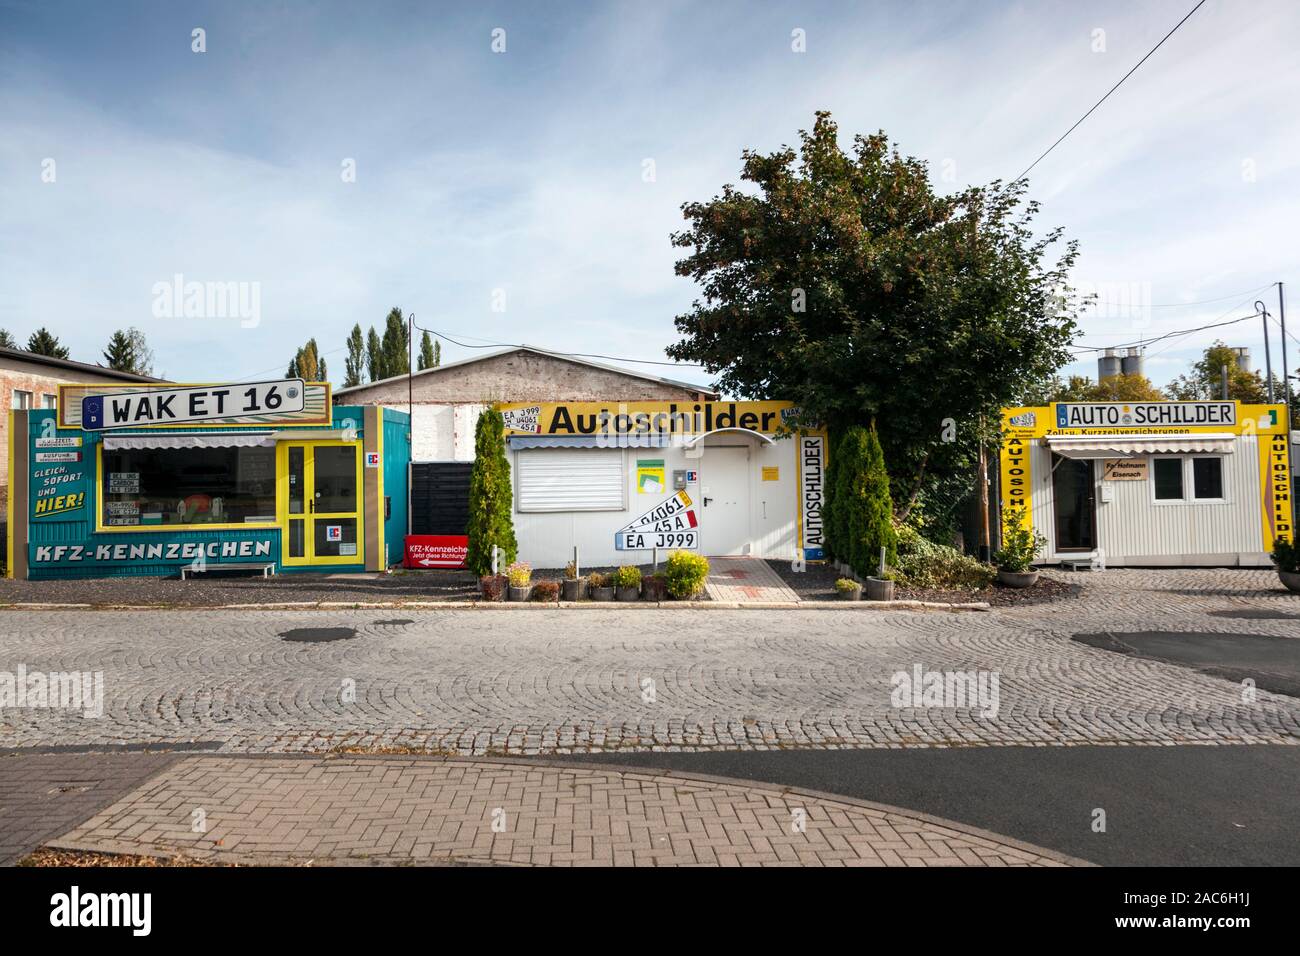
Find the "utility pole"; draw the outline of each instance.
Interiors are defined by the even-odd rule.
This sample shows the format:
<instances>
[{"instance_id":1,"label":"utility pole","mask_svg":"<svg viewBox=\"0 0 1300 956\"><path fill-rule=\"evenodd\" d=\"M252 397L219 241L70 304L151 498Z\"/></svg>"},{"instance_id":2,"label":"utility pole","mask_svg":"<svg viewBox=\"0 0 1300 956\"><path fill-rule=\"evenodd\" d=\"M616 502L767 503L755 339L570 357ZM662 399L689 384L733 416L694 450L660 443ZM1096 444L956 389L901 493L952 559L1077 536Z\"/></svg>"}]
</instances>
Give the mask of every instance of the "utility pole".
<instances>
[{"instance_id":1,"label":"utility pole","mask_svg":"<svg viewBox=\"0 0 1300 956\"><path fill-rule=\"evenodd\" d=\"M1258 314L1262 315L1266 368L1267 401L1270 405L1274 403L1273 380L1271 369L1270 344L1268 324L1268 313L1262 301L1256 299L1255 306Z\"/></svg>"},{"instance_id":2,"label":"utility pole","mask_svg":"<svg viewBox=\"0 0 1300 956\"><path fill-rule=\"evenodd\" d=\"M1285 316L1284 291L1283 282L1277 282L1279 302L1279 314L1281 327L1282 361L1283 371L1282 369L1288 437L1290 429L1291 407L1291 399L1290 380L1287 361L1287 339Z\"/></svg>"}]
</instances>

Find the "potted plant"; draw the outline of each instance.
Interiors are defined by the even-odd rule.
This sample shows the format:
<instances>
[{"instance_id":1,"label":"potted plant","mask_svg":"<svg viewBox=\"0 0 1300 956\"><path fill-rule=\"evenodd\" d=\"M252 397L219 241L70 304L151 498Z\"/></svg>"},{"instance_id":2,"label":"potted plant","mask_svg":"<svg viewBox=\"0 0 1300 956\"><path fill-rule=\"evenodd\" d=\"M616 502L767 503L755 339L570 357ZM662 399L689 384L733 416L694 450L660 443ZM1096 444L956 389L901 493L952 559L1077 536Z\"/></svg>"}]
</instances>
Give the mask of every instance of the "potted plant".
<instances>
[{"instance_id":1,"label":"potted plant","mask_svg":"<svg viewBox=\"0 0 1300 956\"><path fill-rule=\"evenodd\" d=\"M587 576L588 595L594 601L614 601L615 589L610 575L599 572L593 572Z\"/></svg>"},{"instance_id":2,"label":"potted plant","mask_svg":"<svg viewBox=\"0 0 1300 956\"><path fill-rule=\"evenodd\" d=\"M554 603L558 601L561 588L559 581L551 580L539 580L532 585L532 600L541 603Z\"/></svg>"},{"instance_id":3,"label":"potted plant","mask_svg":"<svg viewBox=\"0 0 1300 956\"><path fill-rule=\"evenodd\" d=\"M526 562L515 562L507 567L506 572L508 583L508 599L513 602L524 602L529 600L532 591L531 578L531 566Z\"/></svg>"},{"instance_id":4,"label":"potted plant","mask_svg":"<svg viewBox=\"0 0 1300 956\"><path fill-rule=\"evenodd\" d=\"M1271 556L1275 564L1281 582L1287 589L1293 592L1300 592L1300 549L1294 542L1283 540L1277 540Z\"/></svg>"},{"instance_id":5,"label":"potted plant","mask_svg":"<svg viewBox=\"0 0 1300 956\"><path fill-rule=\"evenodd\" d=\"M484 601L493 602L500 602L505 599L506 579L499 575L485 575L480 577L479 582L481 594Z\"/></svg>"},{"instance_id":6,"label":"potted plant","mask_svg":"<svg viewBox=\"0 0 1300 956\"><path fill-rule=\"evenodd\" d=\"M1005 586L1016 588L1027 588L1037 583L1039 573L1032 565L1046 543L1046 538L1035 531L1030 523L1026 507L1021 506L1006 509L1003 516L1002 547L992 555L998 568L998 581Z\"/></svg>"},{"instance_id":7,"label":"potted plant","mask_svg":"<svg viewBox=\"0 0 1300 956\"><path fill-rule=\"evenodd\" d=\"M876 576L867 577L863 586L863 599L871 601L892 601L894 597L895 582L893 570L883 570Z\"/></svg>"},{"instance_id":8,"label":"potted plant","mask_svg":"<svg viewBox=\"0 0 1300 956\"><path fill-rule=\"evenodd\" d=\"M840 578L835 581L834 586L838 599L849 601L856 601L860 600L863 589L862 585L852 579L846 578Z\"/></svg>"},{"instance_id":9,"label":"potted plant","mask_svg":"<svg viewBox=\"0 0 1300 956\"><path fill-rule=\"evenodd\" d=\"M613 575L617 601L639 601L642 579L641 570L635 566L620 566Z\"/></svg>"},{"instance_id":10,"label":"potted plant","mask_svg":"<svg viewBox=\"0 0 1300 956\"><path fill-rule=\"evenodd\" d=\"M562 584L562 595L564 601L578 601L586 596L586 579L577 576L577 568L575 562L571 561L565 566Z\"/></svg>"},{"instance_id":11,"label":"potted plant","mask_svg":"<svg viewBox=\"0 0 1300 956\"><path fill-rule=\"evenodd\" d=\"M709 562L704 556L685 550L678 550L670 553L666 561L664 574L667 591L671 597L678 600L691 599L704 590L709 572Z\"/></svg>"},{"instance_id":12,"label":"potted plant","mask_svg":"<svg viewBox=\"0 0 1300 956\"><path fill-rule=\"evenodd\" d=\"M668 597L667 581L664 575L659 573L643 577L643 595L646 601L660 602Z\"/></svg>"}]
</instances>

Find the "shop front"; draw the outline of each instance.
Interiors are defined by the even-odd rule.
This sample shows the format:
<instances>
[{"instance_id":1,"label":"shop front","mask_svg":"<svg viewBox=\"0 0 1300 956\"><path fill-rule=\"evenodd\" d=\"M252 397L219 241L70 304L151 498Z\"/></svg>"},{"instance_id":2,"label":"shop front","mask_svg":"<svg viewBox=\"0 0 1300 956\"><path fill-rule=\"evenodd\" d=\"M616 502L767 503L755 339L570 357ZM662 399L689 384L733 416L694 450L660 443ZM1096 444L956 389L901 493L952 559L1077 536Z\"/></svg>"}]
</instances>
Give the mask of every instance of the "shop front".
<instances>
[{"instance_id":1,"label":"shop front","mask_svg":"<svg viewBox=\"0 0 1300 956\"><path fill-rule=\"evenodd\" d=\"M260 570L264 572L380 570L399 560L404 525L409 434L407 415L375 407L332 407L328 384L291 379L256 383L148 386L63 385L54 410L15 411L11 420L8 576L37 579L159 575L226 570Z\"/></svg>"},{"instance_id":2,"label":"shop front","mask_svg":"<svg viewBox=\"0 0 1300 956\"><path fill-rule=\"evenodd\" d=\"M577 547L584 566L647 563L654 553L686 548L707 555L747 555L766 558L818 560L824 556L821 518L826 442L823 432L793 429L795 408L786 402L669 402L508 404L502 410L514 486L514 522L520 558L538 567L563 567Z\"/></svg>"},{"instance_id":3,"label":"shop front","mask_svg":"<svg viewBox=\"0 0 1300 956\"><path fill-rule=\"evenodd\" d=\"M999 482L1002 508L1024 506L1036 531L1048 538L1042 562L1082 562L1107 566L1269 566L1274 541L1293 539L1288 433L1282 405L1252 405L1229 401L1193 402L1067 403L1004 410Z\"/></svg>"}]
</instances>

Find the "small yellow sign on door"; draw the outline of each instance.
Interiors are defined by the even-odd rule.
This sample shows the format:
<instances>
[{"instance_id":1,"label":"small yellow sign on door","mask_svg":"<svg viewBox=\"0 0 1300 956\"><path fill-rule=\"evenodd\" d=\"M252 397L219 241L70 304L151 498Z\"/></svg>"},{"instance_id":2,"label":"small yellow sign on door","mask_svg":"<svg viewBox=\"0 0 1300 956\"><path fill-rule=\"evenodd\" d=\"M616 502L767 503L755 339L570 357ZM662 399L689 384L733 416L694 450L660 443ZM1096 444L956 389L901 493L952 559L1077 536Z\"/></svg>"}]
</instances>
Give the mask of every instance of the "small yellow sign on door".
<instances>
[{"instance_id":1,"label":"small yellow sign on door","mask_svg":"<svg viewBox=\"0 0 1300 956\"><path fill-rule=\"evenodd\" d=\"M780 481L779 471L779 467L775 466L765 466L761 468L762 481Z\"/></svg>"}]
</instances>

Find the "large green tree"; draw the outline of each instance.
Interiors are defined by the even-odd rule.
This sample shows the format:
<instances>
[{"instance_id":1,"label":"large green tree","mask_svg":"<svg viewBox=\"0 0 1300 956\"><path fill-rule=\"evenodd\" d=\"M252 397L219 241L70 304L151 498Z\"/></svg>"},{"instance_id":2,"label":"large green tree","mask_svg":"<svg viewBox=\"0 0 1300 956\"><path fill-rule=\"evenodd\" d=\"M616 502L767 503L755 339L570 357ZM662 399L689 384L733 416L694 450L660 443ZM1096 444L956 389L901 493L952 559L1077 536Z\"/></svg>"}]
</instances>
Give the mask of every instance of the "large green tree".
<instances>
[{"instance_id":1,"label":"large green tree","mask_svg":"<svg viewBox=\"0 0 1300 956\"><path fill-rule=\"evenodd\" d=\"M19 349L19 345L10 332L6 329L0 329L0 347L10 349Z\"/></svg>"},{"instance_id":2,"label":"large green tree","mask_svg":"<svg viewBox=\"0 0 1300 956\"><path fill-rule=\"evenodd\" d=\"M347 355L345 359L345 376L344 387L350 387L362 384L365 367L365 344L361 328L358 322L349 335L346 343Z\"/></svg>"},{"instance_id":3,"label":"large green tree","mask_svg":"<svg viewBox=\"0 0 1300 956\"><path fill-rule=\"evenodd\" d=\"M395 307L387 314L382 340L383 369L385 378L407 374L410 368L410 361L407 320L403 316L401 309Z\"/></svg>"},{"instance_id":4,"label":"large green tree","mask_svg":"<svg viewBox=\"0 0 1300 956\"><path fill-rule=\"evenodd\" d=\"M882 450L875 429L854 425L845 430L834 445L840 462L834 467L834 485L829 489L834 522L827 529L835 556L849 564L859 576L875 575L878 570L880 548L885 548L887 565L895 563L897 556L897 540L894 528L888 475Z\"/></svg>"},{"instance_id":5,"label":"large green tree","mask_svg":"<svg viewBox=\"0 0 1300 956\"><path fill-rule=\"evenodd\" d=\"M1252 372L1240 366L1237 352L1221 341L1217 341L1205 349L1201 359L1193 364L1189 373L1176 378L1169 384L1169 393L1180 401L1213 400L1223 398L1222 381L1224 367L1228 372L1228 398L1247 403L1261 404L1267 402L1267 384L1258 372ZM1280 380L1275 376L1275 398L1280 401L1281 391Z\"/></svg>"},{"instance_id":6,"label":"large green tree","mask_svg":"<svg viewBox=\"0 0 1300 956\"><path fill-rule=\"evenodd\" d=\"M502 414L494 408L481 413L476 427L475 444L475 459L471 470L469 493L468 545L466 567L475 574L482 575L490 573L492 566L492 547L502 550L499 569L514 561L517 555L517 545L513 524L513 498L509 463L506 456Z\"/></svg>"},{"instance_id":7,"label":"large green tree","mask_svg":"<svg viewBox=\"0 0 1300 956\"><path fill-rule=\"evenodd\" d=\"M383 349L381 340L373 325L368 332L366 343L366 364L370 381L374 382L386 377Z\"/></svg>"},{"instance_id":8,"label":"large green tree","mask_svg":"<svg viewBox=\"0 0 1300 956\"><path fill-rule=\"evenodd\" d=\"M425 331L422 335L418 357L418 370L424 370L437 367L440 363L439 351L431 338L430 333Z\"/></svg>"},{"instance_id":9,"label":"large green tree","mask_svg":"<svg viewBox=\"0 0 1300 956\"><path fill-rule=\"evenodd\" d=\"M69 349L61 344L56 336L45 328L41 327L31 334L27 344L26 351L39 355L63 359L69 358Z\"/></svg>"},{"instance_id":10,"label":"large green tree","mask_svg":"<svg viewBox=\"0 0 1300 956\"><path fill-rule=\"evenodd\" d=\"M145 376L152 375L154 356L152 351L148 346L143 332L137 328L133 327L128 329L115 331L102 354L108 367L120 371Z\"/></svg>"},{"instance_id":11,"label":"large green tree","mask_svg":"<svg viewBox=\"0 0 1300 956\"><path fill-rule=\"evenodd\" d=\"M1066 278L1078 250L1067 242L1054 262L1048 258L1061 230L1035 235L1032 224L1038 205L1023 200L1024 182L969 188L947 196L936 194L922 161L900 155L883 133L856 137L848 154L840 147L835 123L821 111L811 132L802 132L800 149L744 153L741 178L754 188L725 185L715 198L682 206L688 228L672 236L673 245L688 251L675 270L700 284L703 296L675 320L682 339L667 350L674 359L702 363L723 391L749 398L791 399L801 407L803 420L837 429L874 420L889 468L897 512L905 516L926 486L950 478L969 483L981 437L980 420L992 421L1033 382L1043 381L1068 361L1076 311Z\"/></svg>"}]
</instances>

